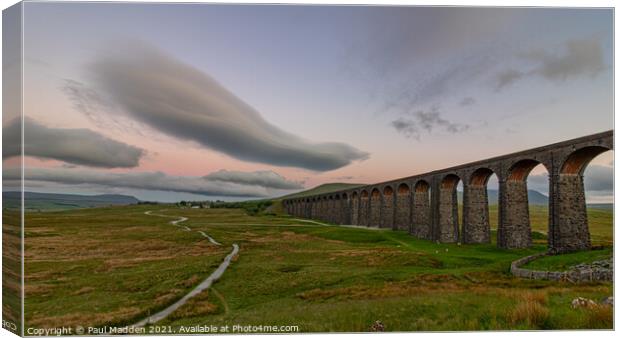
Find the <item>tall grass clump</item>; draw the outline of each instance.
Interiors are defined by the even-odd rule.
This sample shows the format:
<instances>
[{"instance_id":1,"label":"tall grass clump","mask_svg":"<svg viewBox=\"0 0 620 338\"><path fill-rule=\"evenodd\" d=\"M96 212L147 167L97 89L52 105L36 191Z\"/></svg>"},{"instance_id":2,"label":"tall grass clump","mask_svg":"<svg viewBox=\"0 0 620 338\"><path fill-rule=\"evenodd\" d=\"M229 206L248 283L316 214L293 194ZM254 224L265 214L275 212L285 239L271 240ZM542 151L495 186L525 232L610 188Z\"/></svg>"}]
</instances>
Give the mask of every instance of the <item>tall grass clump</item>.
<instances>
[{"instance_id":1,"label":"tall grass clump","mask_svg":"<svg viewBox=\"0 0 620 338\"><path fill-rule=\"evenodd\" d=\"M547 303L547 295L542 292L525 292L524 294L520 295L518 303L513 310L509 313L508 320L510 324L519 327L524 326L527 328L535 328L537 329L545 327L550 315L549 310L546 305Z\"/></svg>"}]
</instances>

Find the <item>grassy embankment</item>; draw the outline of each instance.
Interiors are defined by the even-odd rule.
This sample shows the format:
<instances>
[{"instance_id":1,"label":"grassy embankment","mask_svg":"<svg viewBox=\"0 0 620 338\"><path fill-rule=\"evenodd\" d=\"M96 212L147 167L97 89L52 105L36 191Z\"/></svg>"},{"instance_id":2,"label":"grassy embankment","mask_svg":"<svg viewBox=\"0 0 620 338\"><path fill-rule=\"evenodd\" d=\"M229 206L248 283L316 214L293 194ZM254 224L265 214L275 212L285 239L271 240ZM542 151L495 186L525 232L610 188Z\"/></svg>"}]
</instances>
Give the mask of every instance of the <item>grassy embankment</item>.
<instances>
[{"instance_id":1,"label":"grassy embankment","mask_svg":"<svg viewBox=\"0 0 620 338\"><path fill-rule=\"evenodd\" d=\"M220 280L210 289L192 300L161 323L177 328L181 325L213 324L298 325L303 332L332 331L368 331L375 320L383 321L387 331L418 330L540 329L612 328L612 311L606 308L572 310L569 301L578 296L598 299L613 294L612 283L573 284L515 279L507 272L510 262L520 257L545 250L544 240L538 240L533 248L525 250L498 250L494 244L480 245L437 244L416 239L400 231L374 231L333 226L318 226L295 221L288 217L262 214L251 216L239 209L169 209L164 211L152 206L133 206L28 215L26 231L26 297L27 325L41 327L64 325L95 325L127 323L167 305L180 297L215 269L234 242L241 246L240 254ZM144 210L154 209L159 213L189 217L184 224L193 229L205 231L224 245L216 248L194 232L184 232L168 224L166 219L143 215ZM591 219L593 239L611 243L611 210L606 214L595 214ZM545 217L534 212L532 218L534 229L544 231Z\"/></svg>"}]
</instances>

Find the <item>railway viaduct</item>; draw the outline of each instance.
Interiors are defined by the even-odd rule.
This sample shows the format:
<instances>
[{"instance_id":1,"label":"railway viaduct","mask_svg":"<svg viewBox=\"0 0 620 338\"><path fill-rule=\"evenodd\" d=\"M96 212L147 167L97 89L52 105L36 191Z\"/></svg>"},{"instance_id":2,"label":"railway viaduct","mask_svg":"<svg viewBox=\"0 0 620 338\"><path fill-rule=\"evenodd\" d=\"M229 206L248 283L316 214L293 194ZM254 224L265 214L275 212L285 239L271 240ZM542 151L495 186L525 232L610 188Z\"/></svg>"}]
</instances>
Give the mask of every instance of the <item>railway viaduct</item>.
<instances>
[{"instance_id":1,"label":"railway viaduct","mask_svg":"<svg viewBox=\"0 0 620 338\"><path fill-rule=\"evenodd\" d=\"M444 169L385 182L335 192L282 200L285 210L291 215L338 224L347 224L405 230L415 237L446 243L490 243L490 231L487 183L492 174L496 174L499 184L499 193L497 246L508 249L529 247L532 242L528 207L527 178L531 170L539 164L544 165L549 174L549 220L548 239L549 251L557 253L589 249L591 244L587 220L583 173L590 161L598 155L613 148L613 130L562 142ZM460 180L463 184L463 204L462 227L459 226L457 192L456 188Z\"/></svg>"}]
</instances>

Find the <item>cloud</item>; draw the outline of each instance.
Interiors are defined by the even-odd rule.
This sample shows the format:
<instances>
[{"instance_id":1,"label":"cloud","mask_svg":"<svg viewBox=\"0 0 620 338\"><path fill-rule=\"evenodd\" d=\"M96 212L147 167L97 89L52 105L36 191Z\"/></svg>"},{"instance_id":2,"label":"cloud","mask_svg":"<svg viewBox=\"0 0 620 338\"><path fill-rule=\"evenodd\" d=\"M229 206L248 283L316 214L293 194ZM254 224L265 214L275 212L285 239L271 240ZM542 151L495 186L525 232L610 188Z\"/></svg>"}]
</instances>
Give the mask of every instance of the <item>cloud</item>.
<instances>
[{"instance_id":1,"label":"cloud","mask_svg":"<svg viewBox=\"0 0 620 338\"><path fill-rule=\"evenodd\" d=\"M613 167L591 164L586 169L584 176L584 187L586 191L613 191L613 180L614 172Z\"/></svg>"},{"instance_id":2,"label":"cloud","mask_svg":"<svg viewBox=\"0 0 620 338\"><path fill-rule=\"evenodd\" d=\"M472 97L464 97L459 103L459 105L463 107L468 106L474 105L476 103L476 99Z\"/></svg>"},{"instance_id":3,"label":"cloud","mask_svg":"<svg viewBox=\"0 0 620 338\"><path fill-rule=\"evenodd\" d=\"M402 81L398 81L385 91L385 101L382 111L390 111L394 110L398 113L402 113L409 114L413 109L417 109L422 106L434 105L439 104L448 97L452 97L456 93L462 92L463 88L470 87L474 84L485 74L489 71L489 65L496 63L498 58L495 54L488 52L469 55L444 62L437 71L428 73L413 73Z\"/></svg>"},{"instance_id":4,"label":"cloud","mask_svg":"<svg viewBox=\"0 0 620 338\"><path fill-rule=\"evenodd\" d=\"M469 129L469 125L451 122L441 117L440 111L436 106L427 111L417 111L411 114L414 118L405 118L401 117L391 122L391 126L399 132L409 138L420 139L422 130L430 133L434 130L439 129L453 134L465 131Z\"/></svg>"},{"instance_id":5,"label":"cloud","mask_svg":"<svg viewBox=\"0 0 620 338\"><path fill-rule=\"evenodd\" d=\"M201 70L188 65L166 54L152 46L137 43L113 49L121 52L105 55L90 67L98 86L96 95L84 89L67 91L74 102L88 110L91 106L89 102L110 102L132 118L166 134L180 139L194 141L201 145L241 160L283 166L303 168L318 171L327 171L343 167L355 161L368 159L369 154L346 144L333 142L313 143L283 130L267 121L254 109Z\"/></svg>"},{"instance_id":6,"label":"cloud","mask_svg":"<svg viewBox=\"0 0 620 338\"><path fill-rule=\"evenodd\" d=\"M547 79L563 81L572 76L580 76L584 75L594 77L606 69L603 59L603 50L600 39L601 38L595 37L565 41L565 53L560 55L548 52L544 50L533 51L523 57L540 62L536 72Z\"/></svg>"},{"instance_id":7,"label":"cloud","mask_svg":"<svg viewBox=\"0 0 620 338\"><path fill-rule=\"evenodd\" d=\"M209 174L203 177L209 181L235 183L245 185L255 185L275 189L282 189L291 190L304 188L301 182L290 181L278 174L272 171L265 171L245 172L237 171L221 170Z\"/></svg>"},{"instance_id":8,"label":"cloud","mask_svg":"<svg viewBox=\"0 0 620 338\"><path fill-rule=\"evenodd\" d=\"M98 92L93 89L88 87L81 82L69 79L66 79L64 85L60 88L66 95L72 103L75 109L83 113L92 119L97 119L98 111L103 107L110 107L110 103L100 96Z\"/></svg>"},{"instance_id":9,"label":"cloud","mask_svg":"<svg viewBox=\"0 0 620 338\"><path fill-rule=\"evenodd\" d=\"M107 168L121 167L126 168L138 166L140 159L146 154L143 149L114 140L88 129L77 129L49 128L29 118L24 118L24 125L24 154L28 156L57 160L78 165ZM21 120L17 118L7 124L3 129L3 159L21 155Z\"/></svg>"},{"instance_id":10,"label":"cloud","mask_svg":"<svg viewBox=\"0 0 620 338\"><path fill-rule=\"evenodd\" d=\"M235 179L227 180L215 179L207 175L203 177L193 176L176 176L168 175L162 172L134 172L120 173L89 169L45 168L35 168L25 167L25 180L29 186L32 181L59 183L65 185L95 185L105 187L138 189L147 190L189 193L210 196L247 197L269 197L279 190L292 190L304 188L299 184L293 183L278 175L266 175L262 172L256 173L245 173L249 177L269 176L272 178L264 181L247 179L243 180ZM19 168L6 168L3 174L3 179L7 181L19 180L20 176ZM244 173L236 173L238 178Z\"/></svg>"},{"instance_id":11,"label":"cloud","mask_svg":"<svg viewBox=\"0 0 620 338\"><path fill-rule=\"evenodd\" d=\"M499 72L496 76L496 90L498 91L506 87L511 85L523 77L525 75L521 72L513 69L509 69Z\"/></svg>"},{"instance_id":12,"label":"cloud","mask_svg":"<svg viewBox=\"0 0 620 338\"><path fill-rule=\"evenodd\" d=\"M552 81L557 81L561 82L573 77L579 77L586 76L595 77L607 69L603 55L604 53L600 37L593 37L567 40L564 44L562 53L553 52L543 49L537 49L517 55L521 59L534 64L533 68L527 71L522 71L511 69L504 70L496 74L497 84L495 88L499 90L516 82L527 77L532 77L537 76Z\"/></svg>"},{"instance_id":13,"label":"cloud","mask_svg":"<svg viewBox=\"0 0 620 338\"><path fill-rule=\"evenodd\" d=\"M401 117L391 122L391 126L396 129L396 131L402 134L406 137L410 138L411 137L415 138L419 140L420 139L419 130L413 120L407 119Z\"/></svg>"}]
</instances>

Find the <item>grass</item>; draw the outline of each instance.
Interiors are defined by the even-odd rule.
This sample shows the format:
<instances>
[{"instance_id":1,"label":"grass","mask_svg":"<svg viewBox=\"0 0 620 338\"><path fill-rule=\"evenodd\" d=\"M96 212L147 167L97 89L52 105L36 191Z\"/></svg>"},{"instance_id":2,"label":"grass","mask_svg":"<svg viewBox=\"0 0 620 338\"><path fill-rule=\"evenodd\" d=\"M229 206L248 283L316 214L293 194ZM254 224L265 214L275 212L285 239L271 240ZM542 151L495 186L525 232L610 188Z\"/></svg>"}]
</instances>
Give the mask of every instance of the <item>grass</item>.
<instances>
[{"instance_id":1,"label":"grass","mask_svg":"<svg viewBox=\"0 0 620 338\"><path fill-rule=\"evenodd\" d=\"M128 207L100 208L26 215L25 240L26 259L25 263L26 295L25 308L27 325L36 327L81 326L94 326L106 324L128 324L173 302L185 294L216 267L229 250L211 245L197 233L181 231L168 223L171 219L144 215L148 207L132 206Z\"/></svg>"},{"instance_id":2,"label":"grass","mask_svg":"<svg viewBox=\"0 0 620 338\"><path fill-rule=\"evenodd\" d=\"M529 250L499 250L493 243L477 245L438 244L414 238L403 231L375 230L316 225L273 214L249 215L241 209L159 209L163 206L131 206L27 215L26 228L26 325L37 327L78 324L83 326L128 323L154 312L179 298L209 274L229 251L232 243L239 243L240 253L223 276L212 288L193 299L159 324L175 328L206 323L216 325L298 325L301 332L370 331L373 323L379 319L388 331L400 331L612 328L612 313L606 310L574 310L570 308L571 299L580 296L597 300L613 294L613 285L609 283L572 284L560 282L521 280L509 275L509 263L517 258L546 250L545 244L538 242ZM221 248L210 245L194 232L185 232L167 223L169 219L144 215L145 210L155 210L159 213L190 218L184 224L195 230L202 230L223 244ZM612 231L594 223L592 230L602 231L601 238ZM596 220L611 227L611 222Z\"/></svg>"}]
</instances>

